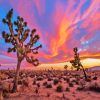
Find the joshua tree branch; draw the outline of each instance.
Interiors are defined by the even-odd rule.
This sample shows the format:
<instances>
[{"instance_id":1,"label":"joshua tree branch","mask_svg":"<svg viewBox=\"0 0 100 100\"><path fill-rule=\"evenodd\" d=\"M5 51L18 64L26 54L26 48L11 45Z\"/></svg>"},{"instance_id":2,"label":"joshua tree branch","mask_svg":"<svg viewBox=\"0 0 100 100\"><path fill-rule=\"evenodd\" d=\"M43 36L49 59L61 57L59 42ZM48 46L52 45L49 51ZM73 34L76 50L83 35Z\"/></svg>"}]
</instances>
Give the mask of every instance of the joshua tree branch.
<instances>
[{"instance_id":1,"label":"joshua tree branch","mask_svg":"<svg viewBox=\"0 0 100 100\"><path fill-rule=\"evenodd\" d=\"M43 45L39 45L39 46L33 49L30 50L34 53L32 54L37 54L38 53L38 49L43 47L41 46Z\"/></svg>"}]
</instances>

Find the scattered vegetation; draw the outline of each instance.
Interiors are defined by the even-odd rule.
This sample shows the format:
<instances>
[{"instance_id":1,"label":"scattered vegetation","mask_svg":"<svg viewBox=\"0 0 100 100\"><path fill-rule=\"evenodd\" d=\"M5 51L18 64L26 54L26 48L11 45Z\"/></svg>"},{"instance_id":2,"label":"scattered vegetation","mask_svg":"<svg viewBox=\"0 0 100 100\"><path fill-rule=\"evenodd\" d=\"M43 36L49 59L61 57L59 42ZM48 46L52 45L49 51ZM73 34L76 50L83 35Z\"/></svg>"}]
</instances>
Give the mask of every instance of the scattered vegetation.
<instances>
[{"instance_id":1,"label":"scattered vegetation","mask_svg":"<svg viewBox=\"0 0 100 100\"><path fill-rule=\"evenodd\" d=\"M70 88L68 87L66 87L66 91L69 92L70 90Z\"/></svg>"},{"instance_id":2,"label":"scattered vegetation","mask_svg":"<svg viewBox=\"0 0 100 100\"><path fill-rule=\"evenodd\" d=\"M59 83L58 79L54 79L53 82L54 85L57 85Z\"/></svg>"},{"instance_id":3,"label":"scattered vegetation","mask_svg":"<svg viewBox=\"0 0 100 100\"><path fill-rule=\"evenodd\" d=\"M74 87L73 83L69 83L69 87Z\"/></svg>"},{"instance_id":4,"label":"scattered vegetation","mask_svg":"<svg viewBox=\"0 0 100 100\"><path fill-rule=\"evenodd\" d=\"M63 88L62 85L58 85L56 89L57 92L63 92Z\"/></svg>"},{"instance_id":5,"label":"scattered vegetation","mask_svg":"<svg viewBox=\"0 0 100 100\"><path fill-rule=\"evenodd\" d=\"M89 89L90 91L99 92L100 92L100 85L97 83L95 83L91 85L90 84Z\"/></svg>"},{"instance_id":6,"label":"scattered vegetation","mask_svg":"<svg viewBox=\"0 0 100 100\"><path fill-rule=\"evenodd\" d=\"M47 88L52 88L52 85L51 84L47 84L46 87Z\"/></svg>"},{"instance_id":7,"label":"scattered vegetation","mask_svg":"<svg viewBox=\"0 0 100 100\"><path fill-rule=\"evenodd\" d=\"M47 84L47 82L45 82L44 81L43 86L46 86Z\"/></svg>"}]
</instances>

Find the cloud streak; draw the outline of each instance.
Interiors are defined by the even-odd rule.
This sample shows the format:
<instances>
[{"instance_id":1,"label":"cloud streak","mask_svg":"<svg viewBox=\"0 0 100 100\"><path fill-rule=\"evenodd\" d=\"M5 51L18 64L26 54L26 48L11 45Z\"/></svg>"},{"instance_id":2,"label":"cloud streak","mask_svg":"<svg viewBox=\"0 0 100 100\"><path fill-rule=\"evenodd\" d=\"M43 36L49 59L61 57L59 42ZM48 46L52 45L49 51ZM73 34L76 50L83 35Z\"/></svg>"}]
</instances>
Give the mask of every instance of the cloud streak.
<instances>
[{"instance_id":1,"label":"cloud streak","mask_svg":"<svg viewBox=\"0 0 100 100\"><path fill-rule=\"evenodd\" d=\"M23 17L28 23L29 28L31 28L31 29L35 27L41 38L40 41L43 45L43 47L38 56L37 56L40 60L41 63L54 63L66 61L73 57L73 47L77 46L79 48L81 56L82 57L86 56L86 58L96 58L100 56L100 30L100 1L98 0L42 0L44 1L39 0L21 1L23 0L16 1L18 0L11 1L13 0L7 0L9 1L7 7L5 7L5 2L7 1L2 1L0 4L4 9L3 13L4 13L9 9L14 7L15 15L19 15ZM6 52L6 48L3 49L5 49L4 53L2 48L0 51L0 54L2 54L6 56L11 56L12 58L16 58L16 56L12 54L7 54ZM3 45L7 45L4 43L1 44L1 46ZM1 18L0 16L1 19L3 15L1 14L0 14ZM0 23L0 26L2 26L2 23ZM0 11L2 10L0 7ZM0 42L2 42L1 39Z\"/></svg>"}]
</instances>

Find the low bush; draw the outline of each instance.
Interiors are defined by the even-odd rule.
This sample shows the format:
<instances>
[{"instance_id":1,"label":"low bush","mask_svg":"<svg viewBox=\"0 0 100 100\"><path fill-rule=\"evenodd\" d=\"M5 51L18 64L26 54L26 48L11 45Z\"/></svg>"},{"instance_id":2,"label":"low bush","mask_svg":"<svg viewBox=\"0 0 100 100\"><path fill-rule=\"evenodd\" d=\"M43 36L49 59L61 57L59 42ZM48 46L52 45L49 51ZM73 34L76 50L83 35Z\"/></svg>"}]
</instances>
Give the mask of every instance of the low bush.
<instances>
[{"instance_id":1,"label":"low bush","mask_svg":"<svg viewBox=\"0 0 100 100\"><path fill-rule=\"evenodd\" d=\"M82 87L77 87L77 90L80 91L84 90L84 88Z\"/></svg>"},{"instance_id":2,"label":"low bush","mask_svg":"<svg viewBox=\"0 0 100 100\"><path fill-rule=\"evenodd\" d=\"M70 90L70 88L67 87L66 90L68 93Z\"/></svg>"},{"instance_id":3,"label":"low bush","mask_svg":"<svg viewBox=\"0 0 100 100\"><path fill-rule=\"evenodd\" d=\"M99 85L96 83L94 84L90 86L89 87L90 92L91 91L100 92L100 85Z\"/></svg>"},{"instance_id":4,"label":"low bush","mask_svg":"<svg viewBox=\"0 0 100 100\"><path fill-rule=\"evenodd\" d=\"M47 84L47 82L45 82L44 81L43 86L46 86Z\"/></svg>"},{"instance_id":5,"label":"low bush","mask_svg":"<svg viewBox=\"0 0 100 100\"><path fill-rule=\"evenodd\" d=\"M69 83L69 87L73 87L75 86L71 83Z\"/></svg>"},{"instance_id":6,"label":"low bush","mask_svg":"<svg viewBox=\"0 0 100 100\"><path fill-rule=\"evenodd\" d=\"M93 76L93 80L97 80L97 79L96 75L94 78Z\"/></svg>"},{"instance_id":7,"label":"low bush","mask_svg":"<svg viewBox=\"0 0 100 100\"><path fill-rule=\"evenodd\" d=\"M63 88L60 84L58 87L57 85L56 91L59 92L63 92Z\"/></svg>"},{"instance_id":8,"label":"low bush","mask_svg":"<svg viewBox=\"0 0 100 100\"><path fill-rule=\"evenodd\" d=\"M53 84L56 85L60 82L56 79L54 79Z\"/></svg>"},{"instance_id":9,"label":"low bush","mask_svg":"<svg viewBox=\"0 0 100 100\"><path fill-rule=\"evenodd\" d=\"M47 84L46 87L47 88L52 88L52 85L51 84Z\"/></svg>"},{"instance_id":10,"label":"low bush","mask_svg":"<svg viewBox=\"0 0 100 100\"><path fill-rule=\"evenodd\" d=\"M18 84L21 85L22 85L22 81L18 81Z\"/></svg>"}]
</instances>

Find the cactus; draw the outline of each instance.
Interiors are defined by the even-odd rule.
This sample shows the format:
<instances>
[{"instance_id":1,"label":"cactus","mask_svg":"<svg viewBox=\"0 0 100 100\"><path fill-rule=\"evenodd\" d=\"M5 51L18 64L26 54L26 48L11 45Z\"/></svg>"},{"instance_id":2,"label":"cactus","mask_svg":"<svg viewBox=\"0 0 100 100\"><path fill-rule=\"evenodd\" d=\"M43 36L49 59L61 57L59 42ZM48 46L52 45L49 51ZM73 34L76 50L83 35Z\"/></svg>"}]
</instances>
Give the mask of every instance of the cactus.
<instances>
[{"instance_id":1,"label":"cactus","mask_svg":"<svg viewBox=\"0 0 100 100\"><path fill-rule=\"evenodd\" d=\"M38 49L42 47L41 43L38 47L32 48L34 44L38 41L40 37L37 35L35 35L36 29L33 29L30 33L30 31L27 27L27 22L25 22L23 18L19 16L18 16L16 21L12 22L13 13L13 9L11 9L7 14L5 18L1 21L9 27L9 28L10 33L9 34L4 31L2 32L2 36L4 39L6 43L10 43L14 46L12 48L8 48L8 53L12 52L16 52L17 54L17 63L16 74L15 76L13 90L11 91L16 92L17 88L19 73L21 63L25 58L27 62L33 64L34 66L38 66L39 64L39 60L34 58L33 56L29 57L28 55L29 53L38 54ZM25 41L29 36L30 34L30 39L28 43L26 45ZM13 28L17 27L16 28L16 29Z\"/></svg>"}]
</instances>

